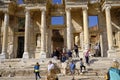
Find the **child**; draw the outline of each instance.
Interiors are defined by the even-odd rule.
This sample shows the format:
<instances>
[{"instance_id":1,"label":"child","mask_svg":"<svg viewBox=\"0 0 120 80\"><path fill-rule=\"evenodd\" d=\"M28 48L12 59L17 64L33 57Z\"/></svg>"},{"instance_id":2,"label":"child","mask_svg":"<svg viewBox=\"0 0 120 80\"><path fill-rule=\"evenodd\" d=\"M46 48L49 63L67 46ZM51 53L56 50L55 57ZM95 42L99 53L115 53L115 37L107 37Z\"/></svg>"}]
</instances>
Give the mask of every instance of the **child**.
<instances>
[{"instance_id":1,"label":"child","mask_svg":"<svg viewBox=\"0 0 120 80\"><path fill-rule=\"evenodd\" d=\"M76 68L74 61L71 61L70 65L69 68L70 66L70 71L72 75L73 75L75 71L75 66Z\"/></svg>"},{"instance_id":2,"label":"child","mask_svg":"<svg viewBox=\"0 0 120 80\"><path fill-rule=\"evenodd\" d=\"M80 72L82 72L82 68L84 68L84 70L86 70L86 66L85 68L83 60L84 59L80 58Z\"/></svg>"}]
</instances>

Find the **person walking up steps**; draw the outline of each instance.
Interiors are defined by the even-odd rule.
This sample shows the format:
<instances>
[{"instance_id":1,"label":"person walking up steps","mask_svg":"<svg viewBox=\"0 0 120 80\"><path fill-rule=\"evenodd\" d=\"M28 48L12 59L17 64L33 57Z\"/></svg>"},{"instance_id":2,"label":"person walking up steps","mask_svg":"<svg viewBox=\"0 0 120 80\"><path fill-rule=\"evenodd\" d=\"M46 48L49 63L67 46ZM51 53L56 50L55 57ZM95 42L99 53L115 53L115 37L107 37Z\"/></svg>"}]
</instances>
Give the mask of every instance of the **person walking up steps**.
<instances>
[{"instance_id":1,"label":"person walking up steps","mask_svg":"<svg viewBox=\"0 0 120 80\"><path fill-rule=\"evenodd\" d=\"M86 70L86 66L85 68L83 60L84 59L80 58L80 71L82 74L83 70L82 68L84 68L84 70Z\"/></svg>"},{"instance_id":2,"label":"person walking up steps","mask_svg":"<svg viewBox=\"0 0 120 80\"><path fill-rule=\"evenodd\" d=\"M89 59L90 49L86 49L84 53L85 58L86 62L87 65L91 65L89 63Z\"/></svg>"},{"instance_id":3,"label":"person walking up steps","mask_svg":"<svg viewBox=\"0 0 120 80\"><path fill-rule=\"evenodd\" d=\"M69 65L71 74L72 76L75 72L75 68L76 66L74 62L75 61L71 61L70 65Z\"/></svg>"},{"instance_id":4,"label":"person walking up steps","mask_svg":"<svg viewBox=\"0 0 120 80\"><path fill-rule=\"evenodd\" d=\"M40 66L38 62L37 62L35 66L34 67L34 71L36 80L38 80L38 76L40 80L41 77L39 73L39 68Z\"/></svg>"},{"instance_id":5,"label":"person walking up steps","mask_svg":"<svg viewBox=\"0 0 120 80\"><path fill-rule=\"evenodd\" d=\"M79 54L78 47L75 43L74 45L74 50L76 54L76 57L79 57Z\"/></svg>"}]
</instances>

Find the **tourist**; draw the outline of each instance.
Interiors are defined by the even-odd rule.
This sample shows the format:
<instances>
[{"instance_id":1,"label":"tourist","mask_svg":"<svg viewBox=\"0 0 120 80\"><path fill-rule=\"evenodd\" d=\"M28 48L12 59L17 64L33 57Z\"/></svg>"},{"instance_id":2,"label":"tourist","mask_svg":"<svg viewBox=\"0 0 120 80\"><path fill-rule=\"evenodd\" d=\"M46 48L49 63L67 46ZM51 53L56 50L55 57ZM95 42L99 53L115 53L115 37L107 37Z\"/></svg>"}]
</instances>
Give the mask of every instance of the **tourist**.
<instances>
[{"instance_id":1,"label":"tourist","mask_svg":"<svg viewBox=\"0 0 120 80\"><path fill-rule=\"evenodd\" d=\"M75 43L74 46L74 50L76 54L76 57L79 57L78 47Z\"/></svg>"},{"instance_id":2,"label":"tourist","mask_svg":"<svg viewBox=\"0 0 120 80\"><path fill-rule=\"evenodd\" d=\"M64 46L62 50L63 54L66 54L67 50L66 46Z\"/></svg>"},{"instance_id":3,"label":"tourist","mask_svg":"<svg viewBox=\"0 0 120 80\"><path fill-rule=\"evenodd\" d=\"M66 55L64 54L62 54L61 58L61 62L65 62L67 59Z\"/></svg>"},{"instance_id":4,"label":"tourist","mask_svg":"<svg viewBox=\"0 0 120 80\"><path fill-rule=\"evenodd\" d=\"M85 68L83 60L84 59L80 58L80 72L83 72L82 68L84 68L84 70L86 70L86 66Z\"/></svg>"},{"instance_id":5,"label":"tourist","mask_svg":"<svg viewBox=\"0 0 120 80\"><path fill-rule=\"evenodd\" d=\"M67 54L68 59L72 58L72 53L70 49L69 51L68 49Z\"/></svg>"},{"instance_id":6,"label":"tourist","mask_svg":"<svg viewBox=\"0 0 120 80\"><path fill-rule=\"evenodd\" d=\"M87 66L88 64L89 66L89 59L90 49L86 49L84 53L85 58Z\"/></svg>"},{"instance_id":7,"label":"tourist","mask_svg":"<svg viewBox=\"0 0 120 80\"><path fill-rule=\"evenodd\" d=\"M94 48L95 49L95 53L94 56L97 57L99 56L99 44L97 42Z\"/></svg>"},{"instance_id":8,"label":"tourist","mask_svg":"<svg viewBox=\"0 0 120 80\"><path fill-rule=\"evenodd\" d=\"M71 61L70 65L69 68L70 66L70 71L72 75L75 73L75 69L76 65L75 65L74 61Z\"/></svg>"},{"instance_id":9,"label":"tourist","mask_svg":"<svg viewBox=\"0 0 120 80\"><path fill-rule=\"evenodd\" d=\"M120 69L118 69L119 67L119 62L116 60L114 60L112 66L113 67L110 67L106 76L105 77L106 80L120 80Z\"/></svg>"},{"instance_id":10,"label":"tourist","mask_svg":"<svg viewBox=\"0 0 120 80\"><path fill-rule=\"evenodd\" d=\"M54 65L51 60L50 62L49 60L48 67L48 74L53 68L54 70Z\"/></svg>"},{"instance_id":11,"label":"tourist","mask_svg":"<svg viewBox=\"0 0 120 80\"><path fill-rule=\"evenodd\" d=\"M58 59L60 59L60 50L58 46L56 49L57 60Z\"/></svg>"},{"instance_id":12,"label":"tourist","mask_svg":"<svg viewBox=\"0 0 120 80\"><path fill-rule=\"evenodd\" d=\"M57 59L57 57L56 48L54 51L53 49L52 58Z\"/></svg>"},{"instance_id":13,"label":"tourist","mask_svg":"<svg viewBox=\"0 0 120 80\"><path fill-rule=\"evenodd\" d=\"M41 78L39 72L39 68L40 66L38 62L37 62L35 66L34 67L34 71L36 80L37 80L38 77Z\"/></svg>"}]
</instances>

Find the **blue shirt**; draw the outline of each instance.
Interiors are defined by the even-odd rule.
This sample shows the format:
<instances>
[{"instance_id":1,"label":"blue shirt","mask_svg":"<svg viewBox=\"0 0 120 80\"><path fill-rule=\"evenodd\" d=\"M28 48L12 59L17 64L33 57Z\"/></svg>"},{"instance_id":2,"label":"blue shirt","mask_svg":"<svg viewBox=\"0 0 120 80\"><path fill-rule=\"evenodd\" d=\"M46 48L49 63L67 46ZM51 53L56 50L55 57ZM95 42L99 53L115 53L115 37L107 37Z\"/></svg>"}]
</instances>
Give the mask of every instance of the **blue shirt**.
<instances>
[{"instance_id":1,"label":"blue shirt","mask_svg":"<svg viewBox=\"0 0 120 80\"><path fill-rule=\"evenodd\" d=\"M75 69L75 65L76 64L72 63L70 65L70 70L74 70Z\"/></svg>"},{"instance_id":2,"label":"blue shirt","mask_svg":"<svg viewBox=\"0 0 120 80\"><path fill-rule=\"evenodd\" d=\"M120 80L120 70L115 68L110 68L109 71L110 80Z\"/></svg>"},{"instance_id":3,"label":"blue shirt","mask_svg":"<svg viewBox=\"0 0 120 80\"><path fill-rule=\"evenodd\" d=\"M34 71L37 72L39 72L39 65L35 65L34 67Z\"/></svg>"}]
</instances>

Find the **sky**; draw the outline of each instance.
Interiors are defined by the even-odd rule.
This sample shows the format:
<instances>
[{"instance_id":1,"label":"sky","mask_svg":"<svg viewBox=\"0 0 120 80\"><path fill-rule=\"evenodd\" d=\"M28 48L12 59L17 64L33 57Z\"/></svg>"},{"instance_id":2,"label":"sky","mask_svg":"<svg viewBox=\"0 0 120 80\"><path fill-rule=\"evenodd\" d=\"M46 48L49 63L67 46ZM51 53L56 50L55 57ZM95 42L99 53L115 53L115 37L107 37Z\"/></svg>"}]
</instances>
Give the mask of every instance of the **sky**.
<instances>
[{"instance_id":1,"label":"sky","mask_svg":"<svg viewBox=\"0 0 120 80\"><path fill-rule=\"evenodd\" d=\"M18 4L23 4L23 0L18 0Z\"/></svg>"},{"instance_id":2,"label":"sky","mask_svg":"<svg viewBox=\"0 0 120 80\"><path fill-rule=\"evenodd\" d=\"M94 26L98 24L98 17L96 16L89 16L89 27L90 27Z\"/></svg>"},{"instance_id":3,"label":"sky","mask_svg":"<svg viewBox=\"0 0 120 80\"><path fill-rule=\"evenodd\" d=\"M64 17L62 16L55 16L51 18L51 24L56 25L63 25L64 23Z\"/></svg>"},{"instance_id":4,"label":"sky","mask_svg":"<svg viewBox=\"0 0 120 80\"><path fill-rule=\"evenodd\" d=\"M51 18L51 24L54 25L60 24L60 25L64 24L64 17L60 16L56 16L55 18L55 16ZM90 16L88 17L89 23L89 27L92 27L97 25L98 23L98 17L96 16Z\"/></svg>"},{"instance_id":5,"label":"sky","mask_svg":"<svg viewBox=\"0 0 120 80\"><path fill-rule=\"evenodd\" d=\"M60 0L53 0L51 1L55 4L61 4L63 2Z\"/></svg>"}]
</instances>

